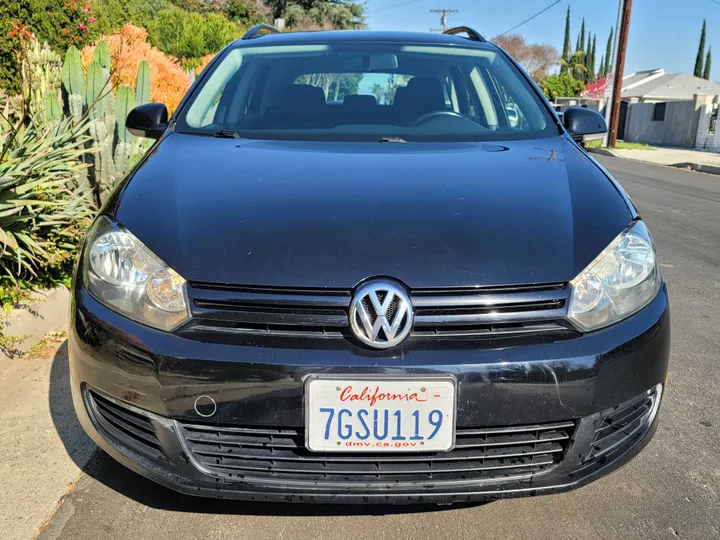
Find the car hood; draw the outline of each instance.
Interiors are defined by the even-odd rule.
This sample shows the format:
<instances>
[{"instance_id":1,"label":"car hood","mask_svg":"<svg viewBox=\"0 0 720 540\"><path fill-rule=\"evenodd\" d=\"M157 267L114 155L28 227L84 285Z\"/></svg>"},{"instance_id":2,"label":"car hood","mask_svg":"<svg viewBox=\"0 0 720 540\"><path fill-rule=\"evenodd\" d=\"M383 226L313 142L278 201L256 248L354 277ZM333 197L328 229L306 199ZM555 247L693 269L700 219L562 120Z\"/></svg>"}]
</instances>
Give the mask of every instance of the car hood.
<instances>
[{"instance_id":1,"label":"car hood","mask_svg":"<svg viewBox=\"0 0 720 540\"><path fill-rule=\"evenodd\" d=\"M564 137L495 143L369 143L278 141L222 139L173 133L158 145L108 207L117 220L188 281L252 285L348 288L371 276L392 276L412 288L526 284L570 281L631 222L631 210L615 186L586 155Z\"/></svg>"}]
</instances>

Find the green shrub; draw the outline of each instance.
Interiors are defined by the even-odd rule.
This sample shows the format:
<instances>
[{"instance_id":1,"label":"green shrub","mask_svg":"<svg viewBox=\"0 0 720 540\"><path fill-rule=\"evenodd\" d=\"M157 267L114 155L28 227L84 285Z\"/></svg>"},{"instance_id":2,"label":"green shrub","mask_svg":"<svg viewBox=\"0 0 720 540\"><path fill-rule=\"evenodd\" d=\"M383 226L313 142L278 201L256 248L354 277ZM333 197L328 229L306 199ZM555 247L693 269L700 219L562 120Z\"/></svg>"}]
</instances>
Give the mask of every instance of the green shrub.
<instances>
[{"instance_id":1,"label":"green shrub","mask_svg":"<svg viewBox=\"0 0 720 540\"><path fill-rule=\"evenodd\" d=\"M79 192L76 181L84 166L80 158L91 151L86 148L89 124L74 126L70 118L46 125L40 125L32 120L16 129L5 122L0 146L0 273L12 282L38 275L46 267L58 269L67 265L73 257L77 244L77 234L91 214L84 202L84 194Z\"/></svg>"},{"instance_id":2,"label":"green shrub","mask_svg":"<svg viewBox=\"0 0 720 540\"><path fill-rule=\"evenodd\" d=\"M558 97L573 97L578 96L581 91L585 88L585 83L576 79L565 71L564 73L550 75L543 80L543 91L547 98L551 101Z\"/></svg>"},{"instance_id":3,"label":"green shrub","mask_svg":"<svg viewBox=\"0 0 720 540\"><path fill-rule=\"evenodd\" d=\"M165 53L182 60L185 67L196 67L203 56L217 52L228 43L240 37L246 28L238 23L228 20L223 14L214 12L203 14L196 12L187 12L175 7L159 12L149 29L150 41Z\"/></svg>"}]
</instances>

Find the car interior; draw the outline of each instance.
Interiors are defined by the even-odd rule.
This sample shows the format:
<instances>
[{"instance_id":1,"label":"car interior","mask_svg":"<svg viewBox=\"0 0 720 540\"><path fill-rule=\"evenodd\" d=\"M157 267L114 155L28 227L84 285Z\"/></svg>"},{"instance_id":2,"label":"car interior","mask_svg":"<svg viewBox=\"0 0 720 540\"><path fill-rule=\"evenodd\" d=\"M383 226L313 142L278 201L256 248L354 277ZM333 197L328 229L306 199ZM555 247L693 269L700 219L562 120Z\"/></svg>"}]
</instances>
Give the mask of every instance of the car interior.
<instances>
[{"instance_id":1,"label":"car interior","mask_svg":"<svg viewBox=\"0 0 720 540\"><path fill-rule=\"evenodd\" d=\"M314 131L399 135L422 134L468 134L499 131L508 133L525 131L537 134L548 127L550 120L530 91L523 85L515 74L506 74L511 68L497 53L488 51L476 56L440 54L407 53L402 51L369 53L335 51L318 54L308 52L273 54L244 54L242 48L232 51L217 70L209 76L186 115L185 122L189 127L207 132L221 129L241 132Z\"/></svg>"}]
</instances>

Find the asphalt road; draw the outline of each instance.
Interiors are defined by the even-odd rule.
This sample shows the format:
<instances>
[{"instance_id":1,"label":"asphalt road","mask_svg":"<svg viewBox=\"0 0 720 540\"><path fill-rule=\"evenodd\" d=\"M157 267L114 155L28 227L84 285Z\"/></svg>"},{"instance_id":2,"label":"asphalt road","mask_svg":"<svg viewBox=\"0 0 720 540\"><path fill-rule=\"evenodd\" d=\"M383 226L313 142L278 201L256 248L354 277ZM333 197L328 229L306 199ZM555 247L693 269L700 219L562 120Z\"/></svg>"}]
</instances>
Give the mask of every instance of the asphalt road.
<instances>
[{"instance_id":1,"label":"asphalt road","mask_svg":"<svg viewBox=\"0 0 720 540\"><path fill-rule=\"evenodd\" d=\"M458 507L343 507L253 504L197 499L176 494L143 479L99 453L68 495L39 537L80 540L151 539L193 540L242 538L265 539L290 538L499 539L603 539L686 538L705 540L720 537L720 332L720 177L608 158L600 159L628 190L655 237L672 302L673 338L670 385L661 412L661 425L655 438L641 455L619 471L577 491L565 494ZM54 360L60 364L67 361L64 347Z\"/></svg>"}]
</instances>

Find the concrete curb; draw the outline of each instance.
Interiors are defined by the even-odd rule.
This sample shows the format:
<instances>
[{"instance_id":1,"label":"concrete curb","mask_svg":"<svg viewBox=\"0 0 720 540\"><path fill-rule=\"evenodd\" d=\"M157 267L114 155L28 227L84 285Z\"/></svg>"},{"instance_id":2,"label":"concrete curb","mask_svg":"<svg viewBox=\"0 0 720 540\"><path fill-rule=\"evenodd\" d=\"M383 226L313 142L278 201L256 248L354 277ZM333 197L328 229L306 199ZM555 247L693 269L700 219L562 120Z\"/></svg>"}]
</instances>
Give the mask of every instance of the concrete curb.
<instances>
[{"instance_id":1,"label":"concrete curb","mask_svg":"<svg viewBox=\"0 0 720 540\"><path fill-rule=\"evenodd\" d=\"M681 163L669 165L673 167L685 169L691 169L695 171L704 173L709 174L720 175L720 166L709 165L689 162Z\"/></svg>"},{"instance_id":2,"label":"concrete curb","mask_svg":"<svg viewBox=\"0 0 720 540\"><path fill-rule=\"evenodd\" d=\"M647 164L684 169L688 169L699 172L716 175L720 175L720 166L711 165L691 162L686 162L671 164L658 163L650 161L631 158L620 155L607 148L586 148L586 151L592 154L596 154L606 156Z\"/></svg>"},{"instance_id":3,"label":"concrete curb","mask_svg":"<svg viewBox=\"0 0 720 540\"><path fill-rule=\"evenodd\" d=\"M605 148L589 147L591 148L586 148L587 153L592 153L606 156L619 158L622 159L622 158L611 150Z\"/></svg>"}]
</instances>

